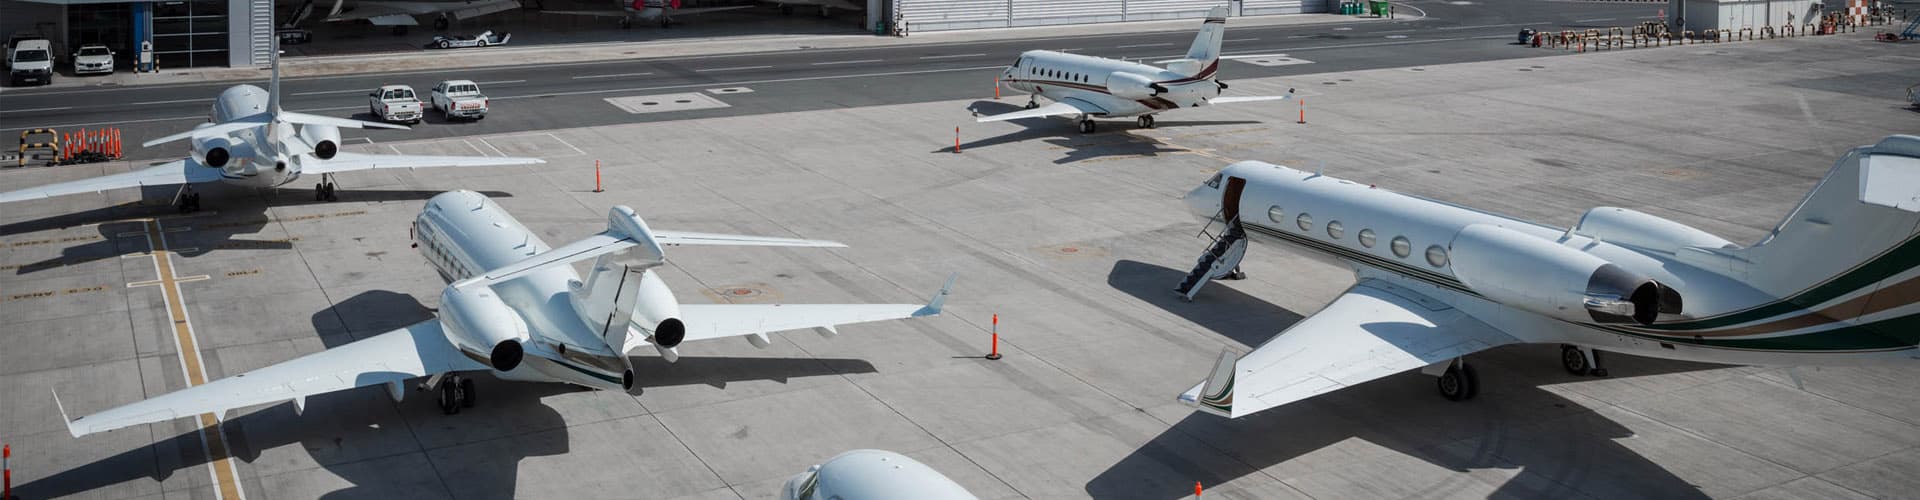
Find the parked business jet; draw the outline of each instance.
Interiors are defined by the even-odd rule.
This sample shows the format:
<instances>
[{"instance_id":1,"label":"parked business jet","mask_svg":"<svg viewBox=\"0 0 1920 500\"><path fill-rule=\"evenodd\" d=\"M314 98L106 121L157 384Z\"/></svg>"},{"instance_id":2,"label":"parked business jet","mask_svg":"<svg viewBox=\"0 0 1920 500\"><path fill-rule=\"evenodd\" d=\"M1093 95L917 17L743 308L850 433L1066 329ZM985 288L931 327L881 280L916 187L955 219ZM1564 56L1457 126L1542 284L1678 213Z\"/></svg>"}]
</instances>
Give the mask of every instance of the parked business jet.
<instances>
[{"instance_id":1,"label":"parked business jet","mask_svg":"<svg viewBox=\"0 0 1920 500\"><path fill-rule=\"evenodd\" d=\"M540 11L549 14L618 18L620 27L627 30L636 20L644 22L657 22L663 29L677 23L672 16L679 15L694 15L715 12L750 8L752 6L735 6L682 8L680 0L614 0L622 10L588 11L566 11L546 10Z\"/></svg>"},{"instance_id":2,"label":"parked business jet","mask_svg":"<svg viewBox=\"0 0 1920 500\"><path fill-rule=\"evenodd\" d=\"M939 315L953 284L952 276L928 304L813 305L809 304L680 304L653 268L665 264L664 247L682 245L844 247L836 242L652 230L627 206L611 208L605 232L552 248L489 198L471 191L454 191L431 197L412 225L412 239L428 261L449 283L441 294L439 317L293 360L68 421L73 436L209 413L222 420L230 409L290 400L302 411L307 396L382 384L397 403L404 395L404 381L429 376L419 389L439 391L439 406L449 415L473 404L475 387L461 372L486 371L503 380L566 383L602 390L630 390L635 382L629 352L651 345L669 363L678 360L677 346L685 342L743 336L756 348L770 346L769 332L809 329L829 338L837 334L836 325ZM584 282L569 264L596 259Z\"/></svg>"},{"instance_id":3,"label":"parked business jet","mask_svg":"<svg viewBox=\"0 0 1920 500\"><path fill-rule=\"evenodd\" d=\"M334 173L378 169L499 166L546 163L537 158L359 154L341 151L340 128L370 128L407 129L403 126L292 112L282 110L278 57L274 58L268 90L250 85L235 85L220 93L211 107L210 121L188 131L144 142L143 148L188 139L190 158L128 172L88 179L58 183L0 193L0 203L144 186L182 185L174 200L183 210L199 208L199 198L190 188L193 183L221 182L255 188L272 188L291 184L306 174L318 174L322 177L316 185L316 199L335 200Z\"/></svg>"},{"instance_id":4,"label":"parked business jet","mask_svg":"<svg viewBox=\"0 0 1920 500\"><path fill-rule=\"evenodd\" d=\"M898 453L883 450L863 449L843 453L792 477L784 483L780 496L781 500L818 500L822 499L863 500L915 499L924 500L972 500L977 498L957 483L929 466Z\"/></svg>"},{"instance_id":5,"label":"parked business jet","mask_svg":"<svg viewBox=\"0 0 1920 500\"><path fill-rule=\"evenodd\" d=\"M1227 9L1223 6L1211 9L1185 58L1161 62L1169 65L1164 68L1139 63L1061 52L1038 50L1024 52L1000 77L1000 83L1010 89L1031 94L1027 109L976 119L984 122L1067 115L1078 116L1080 133L1091 133L1096 129L1092 117L1137 117L1138 127L1153 127L1155 114L1174 109L1233 103L1284 100L1292 96L1260 96L1220 97L1228 85L1217 80ZM1055 102L1044 106L1038 105L1037 97L1045 97Z\"/></svg>"},{"instance_id":6,"label":"parked business jet","mask_svg":"<svg viewBox=\"0 0 1920 500\"><path fill-rule=\"evenodd\" d=\"M395 35L405 35L409 26L419 26L418 17L432 16L433 29L444 30L457 21L521 8L522 4L517 0L462 0L442 1L420 0L332 0L330 9L320 18L326 22L343 22L364 20L374 25L392 27ZM317 12L314 0L304 0L294 11L292 17L282 24L282 28L294 28Z\"/></svg>"},{"instance_id":7,"label":"parked business jet","mask_svg":"<svg viewBox=\"0 0 1920 500\"><path fill-rule=\"evenodd\" d=\"M1741 246L1693 227L1629 209L1606 207L1589 210L1572 229L1552 227L1256 161L1234 163L1184 197L1191 211L1225 227L1177 292L1191 299L1208 279L1224 276L1242 259L1249 241L1288 245L1353 267L1358 282L1328 305L1242 357L1224 351L1209 377L1178 398L1207 412L1235 418L1415 368L1439 377L1439 393L1451 400L1472 398L1479 383L1466 355L1497 346L1518 343L1562 343L1562 365L1572 373L1605 376L1601 350L1661 358L1746 365L1852 364L1920 361L1920 183L1920 137L1898 135L1849 151L1773 231L1751 246Z\"/></svg>"}]
</instances>

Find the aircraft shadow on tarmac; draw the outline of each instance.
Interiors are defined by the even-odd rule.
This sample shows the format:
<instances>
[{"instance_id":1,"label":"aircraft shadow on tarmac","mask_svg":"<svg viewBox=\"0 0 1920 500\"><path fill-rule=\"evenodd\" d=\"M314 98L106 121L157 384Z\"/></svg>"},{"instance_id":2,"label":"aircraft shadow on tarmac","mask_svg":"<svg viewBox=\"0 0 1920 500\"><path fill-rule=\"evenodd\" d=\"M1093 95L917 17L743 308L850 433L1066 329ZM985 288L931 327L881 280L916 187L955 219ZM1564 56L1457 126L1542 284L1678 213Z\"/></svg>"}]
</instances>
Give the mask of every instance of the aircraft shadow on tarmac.
<instances>
[{"instance_id":1,"label":"aircraft shadow on tarmac","mask_svg":"<svg viewBox=\"0 0 1920 500\"><path fill-rule=\"evenodd\" d=\"M459 477L444 484L457 498L508 498L515 494L521 459L569 453L568 425L560 414L542 401L546 397L582 392L583 388L562 384L501 381L485 374L473 374L480 389L479 404L456 415L443 415L430 394L414 390L410 381L406 400L394 404L380 387L367 387L309 397L303 414L296 414L293 404L281 403L229 419L222 425L236 460L251 464L281 464L304 461L284 456L283 447L296 444L307 452L313 462L354 486L326 493L322 498L387 498L424 481L428 490L443 484L434 471ZM46 498L72 495L143 478L162 481L179 472L194 473L208 462L191 421L177 420L154 429L177 431L178 435L15 487L19 498ZM856 359L770 358L684 356L672 365L652 356L634 356L637 396L644 388L702 384L724 387L729 382L756 380L786 381L790 378L876 372L872 363ZM313 315L312 320L328 348L432 318L432 311L410 295L386 291L364 292ZM342 318L350 318L351 331L342 331ZM424 453L431 466L413 454ZM137 428L115 432L145 432Z\"/></svg>"},{"instance_id":2,"label":"aircraft shadow on tarmac","mask_svg":"<svg viewBox=\"0 0 1920 500\"><path fill-rule=\"evenodd\" d=\"M1633 431L1541 386L1594 380L1566 373L1559 365L1557 345L1512 345L1472 355L1483 385L1476 400L1449 402L1438 396L1432 377L1409 371L1235 420L1194 412L1085 484L1085 492L1095 497L1177 498L1190 494L1193 481L1215 486L1255 473L1294 481L1311 474L1319 481L1380 482L1379 495L1425 497L1475 495L1492 488L1491 497L1554 498L1577 496L1660 498L1704 498L1698 488L1615 441L1635 436ZM1232 289L1231 281L1206 287L1193 303L1183 302L1169 291L1187 271L1123 259L1110 272L1108 285L1253 348L1299 320L1301 316ZM1328 466L1285 463L1354 438L1454 472L1442 475L1420 475L1417 466L1396 477L1366 477L1367 472L1340 474ZM1615 378L1713 369L1721 366L1613 354L1606 358ZM1490 479L1492 486L1457 474L1478 469L1519 470L1510 478ZM1369 460L1373 469L1395 468L1386 459L1322 452L1314 460Z\"/></svg>"},{"instance_id":3,"label":"aircraft shadow on tarmac","mask_svg":"<svg viewBox=\"0 0 1920 500\"><path fill-rule=\"evenodd\" d=\"M146 231L139 219L157 219L167 227L189 226L192 232L168 233L168 246L183 257L196 257L215 250L282 250L291 248L293 242L277 239L240 237L260 233L270 221L269 209L336 202L315 201L312 189L270 189L251 194L250 189L215 184L202 184L196 191L202 195L203 212L183 214L170 205L176 194L177 186L142 187L142 201L111 206L0 225L0 235L18 235L97 223L100 239L62 249L60 256L21 265L14 272L21 275L147 251L144 240L124 245L119 235ZM418 190L367 190L341 189L337 193L340 202L376 202L423 201L444 191ZM485 192L489 197L500 198L513 196L503 192Z\"/></svg>"},{"instance_id":4,"label":"aircraft shadow on tarmac","mask_svg":"<svg viewBox=\"0 0 1920 500\"><path fill-rule=\"evenodd\" d=\"M1044 117L1008 121L1025 128L1016 132L960 144L962 152L970 149L1033 140L1044 140L1049 144L1066 151L1064 156L1055 160L1054 164L1066 164L1104 157L1156 156L1160 154L1185 152L1184 148L1169 146L1151 137L1135 134L1096 133L1084 135L1079 133L1071 120L1061 117ZM971 104L967 109L981 116L989 116L1024 109L1016 102L981 100ZM1171 120L1157 123L1156 128L1226 125L1260 124L1258 121L1192 121ZM1135 128L1131 120L1097 120L1105 130L1116 130L1120 127ZM954 148L946 147L931 151L936 154L951 154Z\"/></svg>"}]
</instances>

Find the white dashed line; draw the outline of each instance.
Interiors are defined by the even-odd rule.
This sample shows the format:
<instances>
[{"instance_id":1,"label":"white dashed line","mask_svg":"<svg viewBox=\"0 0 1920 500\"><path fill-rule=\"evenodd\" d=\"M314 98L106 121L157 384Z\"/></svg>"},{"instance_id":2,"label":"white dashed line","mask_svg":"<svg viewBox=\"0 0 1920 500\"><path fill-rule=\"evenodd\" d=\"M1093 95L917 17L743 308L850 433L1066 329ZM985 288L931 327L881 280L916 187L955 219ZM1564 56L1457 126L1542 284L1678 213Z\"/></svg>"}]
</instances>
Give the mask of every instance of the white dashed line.
<instances>
[{"instance_id":1,"label":"white dashed line","mask_svg":"<svg viewBox=\"0 0 1920 500\"><path fill-rule=\"evenodd\" d=\"M652 75L652 72L642 72L638 73L607 74L601 75L589 75L572 77L572 79L586 79L609 78Z\"/></svg>"},{"instance_id":2,"label":"white dashed line","mask_svg":"<svg viewBox=\"0 0 1920 500\"><path fill-rule=\"evenodd\" d=\"M988 54L980 53L975 53L973 54L941 55L939 56L924 56L918 58L923 60L938 59L963 58L974 57L980 57L985 56Z\"/></svg>"},{"instance_id":3,"label":"white dashed line","mask_svg":"<svg viewBox=\"0 0 1920 500\"><path fill-rule=\"evenodd\" d=\"M819 66L853 64L857 64L881 62L884 60L880 59L864 59L862 60L854 60L834 61L813 63L810 65Z\"/></svg>"},{"instance_id":4,"label":"white dashed line","mask_svg":"<svg viewBox=\"0 0 1920 500\"><path fill-rule=\"evenodd\" d=\"M774 66L745 66L741 67L714 68L694 70L697 72L716 72L735 71L772 68Z\"/></svg>"}]
</instances>

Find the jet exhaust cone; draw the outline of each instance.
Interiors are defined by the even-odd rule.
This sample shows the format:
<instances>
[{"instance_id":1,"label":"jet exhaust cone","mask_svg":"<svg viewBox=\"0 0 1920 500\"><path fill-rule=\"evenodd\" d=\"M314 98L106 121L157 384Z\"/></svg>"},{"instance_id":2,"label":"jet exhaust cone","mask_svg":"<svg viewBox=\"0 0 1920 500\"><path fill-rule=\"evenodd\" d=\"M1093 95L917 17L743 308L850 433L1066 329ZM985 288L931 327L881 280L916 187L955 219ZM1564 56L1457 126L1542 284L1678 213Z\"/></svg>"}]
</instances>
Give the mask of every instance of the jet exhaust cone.
<instances>
[{"instance_id":1,"label":"jet exhaust cone","mask_svg":"<svg viewBox=\"0 0 1920 500\"><path fill-rule=\"evenodd\" d=\"M658 346L670 348L676 346L684 339L686 331L683 323L678 318L668 318L660 323L655 330L652 341Z\"/></svg>"},{"instance_id":2,"label":"jet exhaust cone","mask_svg":"<svg viewBox=\"0 0 1920 500\"><path fill-rule=\"evenodd\" d=\"M633 387L635 382L635 375L633 371L629 369L623 373L622 382L623 389L630 391Z\"/></svg>"},{"instance_id":3,"label":"jet exhaust cone","mask_svg":"<svg viewBox=\"0 0 1920 500\"><path fill-rule=\"evenodd\" d=\"M275 168L276 172L284 172L287 167L286 163L283 161L276 161Z\"/></svg>"},{"instance_id":4,"label":"jet exhaust cone","mask_svg":"<svg viewBox=\"0 0 1920 500\"><path fill-rule=\"evenodd\" d=\"M1656 320L1661 308L1662 288L1657 282L1648 281L1635 288L1629 299L1634 306L1634 311L1632 318L1637 322L1644 325L1650 325Z\"/></svg>"},{"instance_id":5,"label":"jet exhaust cone","mask_svg":"<svg viewBox=\"0 0 1920 500\"><path fill-rule=\"evenodd\" d=\"M216 147L209 150L205 153L205 164L210 167L222 167L230 160L230 153L224 148L220 148Z\"/></svg>"},{"instance_id":6,"label":"jet exhaust cone","mask_svg":"<svg viewBox=\"0 0 1920 500\"><path fill-rule=\"evenodd\" d=\"M495 369L503 372L512 370L522 361L524 354L523 346L517 341L513 340L505 340L496 345L489 357Z\"/></svg>"}]
</instances>

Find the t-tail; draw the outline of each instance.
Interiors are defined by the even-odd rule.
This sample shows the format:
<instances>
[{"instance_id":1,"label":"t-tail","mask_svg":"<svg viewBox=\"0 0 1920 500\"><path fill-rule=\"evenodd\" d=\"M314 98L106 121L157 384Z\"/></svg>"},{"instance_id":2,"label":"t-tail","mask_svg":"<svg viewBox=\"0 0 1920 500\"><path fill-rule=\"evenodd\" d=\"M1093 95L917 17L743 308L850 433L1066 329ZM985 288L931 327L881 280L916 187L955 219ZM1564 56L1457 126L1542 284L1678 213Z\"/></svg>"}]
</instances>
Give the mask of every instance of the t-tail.
<instances>
[{"instance_id":1,"label":"t-tail","mask_svg":"<svg viewBox=\"0 0 1920 500\"><path fill-rule=\"evenodd\" d=\"M1211 78L1212 74L1217 68L1225 32L1226 21L1229 11L1226 6L1218 6L1209 10L1207 16L1192 45L1184 58L1168 62L1168 69L1184 75Z\"/></svg>"},{"instance_id":2,"label":"t-tail","mask_svg":"<svg viewBox=\"0 0 1920 500\"><path fill-rule=\"evenodd\" d=\"M1842 157L1793 211L1759 242L1747 248L1684 247L1675 256L1684 262L1725 273L1778 300L1730 313L1651 326L1672 335L1703 335L1739 348L1839 351L1906 350L1920 343L1920 137L1894 134L1874 145L1855 148Z\"/></svg>"}]
</instances>

